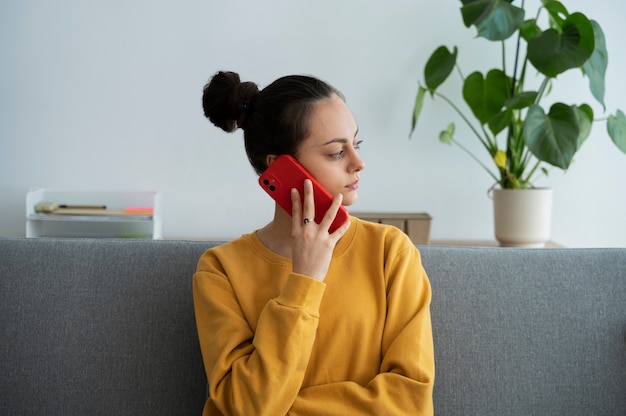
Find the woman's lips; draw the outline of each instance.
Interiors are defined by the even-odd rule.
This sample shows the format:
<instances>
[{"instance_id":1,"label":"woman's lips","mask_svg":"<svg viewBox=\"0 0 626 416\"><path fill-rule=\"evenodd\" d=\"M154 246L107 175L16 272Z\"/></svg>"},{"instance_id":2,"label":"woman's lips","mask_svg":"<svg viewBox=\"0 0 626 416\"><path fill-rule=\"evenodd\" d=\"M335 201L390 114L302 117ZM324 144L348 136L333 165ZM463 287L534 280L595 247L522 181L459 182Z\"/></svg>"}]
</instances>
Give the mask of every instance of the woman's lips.
<instances>
[{"instance_id":1,"label":"woman's lips","mask_svg":"<svg viewBox=\"0 0 626 416\"><path fill-rule=\"evenodd\" d=\"M350 189L351 190L357 190L359 186L359 180L356 180L356 181L346 186L346 188Z\"/></svg>"}]
</instances>

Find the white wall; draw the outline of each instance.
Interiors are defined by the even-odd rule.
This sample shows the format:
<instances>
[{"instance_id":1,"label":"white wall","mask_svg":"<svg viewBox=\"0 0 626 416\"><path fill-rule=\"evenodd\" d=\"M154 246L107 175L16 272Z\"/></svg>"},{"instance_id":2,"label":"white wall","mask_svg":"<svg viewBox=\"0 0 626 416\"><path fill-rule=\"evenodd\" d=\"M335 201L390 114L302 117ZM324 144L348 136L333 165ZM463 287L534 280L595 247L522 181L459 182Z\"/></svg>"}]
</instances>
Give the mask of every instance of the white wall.
<instances>
[{"instance_id":1,"label":"white wall","mask_svg":"<svg viewBox=\"0 0 626 416\"><path fill-rule=\"evenodd\" d=\"M432 239L493 239L492 208L486 192L493 183L484 171L459 150L439 144L436 136L452 117L444 104L427 100L422 120L413 139L408 140L411 107L425 61L437 45L461 46L460 60L467 74L498 51L497 46L470 39L474 31L462 26L458 0L424 3L418 0L285 0L216 2L198 0L166 1L20 0L0 3L0 235L24 235L25 195L29 188L156 190L162 193L164 237L229 238L262 226L270 217L274 206L259 187L244 154L241 131L227 136L203 118L200 101L203 84L219 69L233 70L262 87L281 75L308 72L329 81L345 93L365 139L362 153L368 165L362 176L360 200L353 210L426 211L433 216ZM613 146L602 125L598 123L567 174L555 170L537 185L554 187L555 194L552 239L568 246L626 246L626 157ZM626 56L621 52L626 33L626 3L616 0L564 0L570 9L578 9L602 23L610 52L606 102L609 111L626 107ZM593 103L585 81L576 72L553 94L582 97L576 101ZM484 156L473 138L467 144Z\"/></svg>"}]
</instances>

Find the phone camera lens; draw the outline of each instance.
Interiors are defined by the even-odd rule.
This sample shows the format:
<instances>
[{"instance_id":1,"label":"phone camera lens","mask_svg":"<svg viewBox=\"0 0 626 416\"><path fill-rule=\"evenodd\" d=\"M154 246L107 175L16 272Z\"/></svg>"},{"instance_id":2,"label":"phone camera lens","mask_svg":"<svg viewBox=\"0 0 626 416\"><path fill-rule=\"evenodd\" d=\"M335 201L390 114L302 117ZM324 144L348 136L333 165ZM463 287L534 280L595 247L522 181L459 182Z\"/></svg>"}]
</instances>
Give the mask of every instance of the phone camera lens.
<instances>
[{"instance_id":1,"label":"phone camera lens","mask_svg":"<svg viewBox=\"0 0 626 416\"><path fill-rule=\"evenodd\" d=\"M269 187L270 191L275 191L276 187L275 189L275 185L274 187L273 185Z\"/></svg>"},{"instance_id":2,"label":"phone camera lens","mask_svg":"<svg viewBox=\"0 0 626 416\"><path fill-rule=\"evenodd\" d=\"M266 186L270 184L268 183L270 183L268 179L264 179L263 183L265 184L263 185L267 185Z\"/></svg>"}]
</instances>

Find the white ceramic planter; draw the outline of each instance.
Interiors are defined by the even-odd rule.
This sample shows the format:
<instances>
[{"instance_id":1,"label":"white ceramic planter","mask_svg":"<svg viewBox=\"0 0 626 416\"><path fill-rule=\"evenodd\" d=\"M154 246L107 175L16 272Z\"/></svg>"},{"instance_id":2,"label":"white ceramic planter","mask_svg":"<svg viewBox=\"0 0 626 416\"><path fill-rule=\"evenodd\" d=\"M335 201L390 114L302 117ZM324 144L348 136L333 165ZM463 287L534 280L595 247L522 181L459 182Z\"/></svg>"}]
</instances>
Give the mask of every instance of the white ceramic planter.
<instances>
[{"instance_id":1,"label":"white ceramic planter","mask_svg":"<svg viewBox=\"0 0 626 416\"><path fill-rule=\"evenodd\" d=\"M544 188L536 188L523 190L503 189L493 189L495 236L500 245L506 247L543 247L550 237L552 210L552 189Z\"/></svg>"}]
</instances>

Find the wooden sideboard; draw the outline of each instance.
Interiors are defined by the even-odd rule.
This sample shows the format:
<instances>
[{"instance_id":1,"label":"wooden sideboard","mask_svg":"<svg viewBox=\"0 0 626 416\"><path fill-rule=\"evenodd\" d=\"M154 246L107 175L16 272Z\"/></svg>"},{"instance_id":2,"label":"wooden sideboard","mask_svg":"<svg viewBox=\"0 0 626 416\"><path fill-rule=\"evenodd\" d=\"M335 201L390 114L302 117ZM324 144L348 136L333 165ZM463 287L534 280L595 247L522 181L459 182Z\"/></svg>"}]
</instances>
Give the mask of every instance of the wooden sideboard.
<instances>
[{"instance_id":1,"label":"wooden sideboard","mask_svg":"<svg viewBox=\"0 0 626 416\"><path fill-rule=\"evenodd\" d=\"M379 223L393 225L405 232L415 244L429 244L430 236L430 230L432 218L428 213L386 212L350 212L351 215L360 219Z\"/></svg>"}]
</instances>

